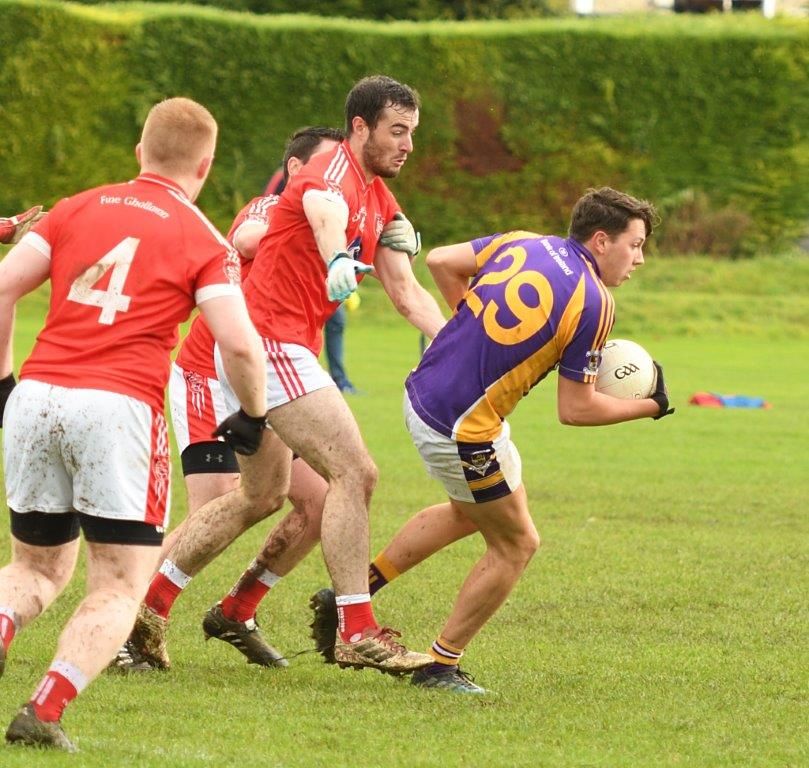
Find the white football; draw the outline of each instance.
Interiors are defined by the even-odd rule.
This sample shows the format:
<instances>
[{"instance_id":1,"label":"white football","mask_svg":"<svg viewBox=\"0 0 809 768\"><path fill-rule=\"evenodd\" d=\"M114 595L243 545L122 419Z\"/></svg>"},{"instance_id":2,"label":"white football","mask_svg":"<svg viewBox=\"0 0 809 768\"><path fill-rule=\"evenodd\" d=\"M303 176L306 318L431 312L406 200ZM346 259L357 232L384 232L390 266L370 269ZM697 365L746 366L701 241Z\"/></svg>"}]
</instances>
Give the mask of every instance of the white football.
<instances>
[{"instance_id":1,"label":"white football","mask_svg":"<svg viewBox=\"0 0 809 768\"><path fill-rule=\"evenodd\" d=\"M643 347L632 341L621 339L608 340L604 347L595 384L596 391L621 399L641 399L649 397L654 391L656 385L657 373L651 356Z\"/></svg>"}]
</instances>

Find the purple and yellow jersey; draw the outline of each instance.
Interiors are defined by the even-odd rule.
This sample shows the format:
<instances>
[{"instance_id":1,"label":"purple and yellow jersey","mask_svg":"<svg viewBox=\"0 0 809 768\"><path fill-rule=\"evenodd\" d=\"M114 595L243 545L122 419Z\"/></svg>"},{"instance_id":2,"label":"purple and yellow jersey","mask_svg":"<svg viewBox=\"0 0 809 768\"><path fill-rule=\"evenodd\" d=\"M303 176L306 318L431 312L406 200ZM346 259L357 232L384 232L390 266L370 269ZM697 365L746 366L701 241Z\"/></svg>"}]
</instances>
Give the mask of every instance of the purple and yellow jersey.
<instances>
[{"instance_id":1,"label":"purple and yellow jersey","mask_svg":"<svg viewBox=\"0 0 809 768\"><path fill-rule=\"evenodd\" d=\"M602 350L614 323L614 301L599 277L597 265L589 252L576 240L518 231L472 240L479 270L452 318L435 338L405 384L412 406L421 419L441 434L461 442L487 442L500 432L502 421L531 389L558 365L560 374L575 381L590 383L595 380Z\"/></svg>"}]
</instances>

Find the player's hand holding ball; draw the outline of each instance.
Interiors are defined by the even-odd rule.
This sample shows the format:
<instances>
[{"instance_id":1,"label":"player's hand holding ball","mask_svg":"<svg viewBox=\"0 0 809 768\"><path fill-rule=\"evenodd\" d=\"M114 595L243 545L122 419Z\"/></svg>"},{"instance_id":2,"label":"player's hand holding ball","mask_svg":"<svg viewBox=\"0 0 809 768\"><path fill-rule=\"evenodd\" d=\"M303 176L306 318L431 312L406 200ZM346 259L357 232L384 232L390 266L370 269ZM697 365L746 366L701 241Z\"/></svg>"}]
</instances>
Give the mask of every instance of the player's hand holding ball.
<instances>
[{"instance_id":1,"label":"player's hand holding ball","mask_svg":"<svg viewBox=\"0 0 809 768\"><path fill-rule=\"evenodd\" d=\"M221 422L213 434L214 437L222 437L227 445L236 453L247 456L255 454L259 447L263 431L266 426L266 415L255 417L249 415L241 408L239 411L229 416Z\"/></svg>"},{"instance_id":2,"label":"player's hand holding ball","mask_svg":"<svg viewBox=\"0 0 809 768\"><path fill-rule=\"evenodd\" d=\"M383 230L379 241L381 245L406 253L412 259L421 251L421 241L420 236L411 223L402 212L397 212L394 216L393 220L388 223Z\"/></svg>"},{"instance_id":3,"label":"player's hand holding ball","mask_svg":"<svg viewBox=\"0 0 809 768\"><path fill-rule=\"evenodd\" d=\"M328 300L333 301L345 301L357 288L356 276L357 272L366 273L373 270L373 266L365 264L356 260L346 251L336 251L328 265L328 274L326 282Z\"/></svg>"},{"instance_id":4,"label":"player's hand holding ball","mask_svg":"<svg viewBox=\"0 0 809 768\"><path fill-rule=\"evenodd\" d=\"M669 402L668 391L665 384L662 366L654 360L653 363L657 372L655 389L650 396L657 404L659 408L659 415L652 417L656 420L660 419L666 416L674 413L675 409L669 407Z\"/></svg>"}]
</instances>

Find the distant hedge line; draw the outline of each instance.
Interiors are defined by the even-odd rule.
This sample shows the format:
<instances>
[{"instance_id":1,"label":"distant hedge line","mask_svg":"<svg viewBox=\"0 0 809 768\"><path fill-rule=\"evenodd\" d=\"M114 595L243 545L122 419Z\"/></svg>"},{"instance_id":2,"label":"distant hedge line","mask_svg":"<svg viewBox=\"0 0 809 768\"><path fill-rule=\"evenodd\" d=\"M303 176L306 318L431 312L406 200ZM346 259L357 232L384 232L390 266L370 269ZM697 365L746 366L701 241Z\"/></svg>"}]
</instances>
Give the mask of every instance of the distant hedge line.
<instances>
[{"instance_id":1,"label":"distant hedge line","mask_svg":"<svg viewBox=\"0 0 809 768\"><path fill-rule=\"evenodd\" d=\"M805 232L809 198L809 35L805 23L694 19L561 21L408 24L335 21L309 17L259 18L194 7L81 8L43 1L0 0L0 213L41 201L48 203L84 187L135 174L133 151L143 117L153 101L171 95L188 95L205 103L220 122L220 142L214 173L199 203L223 229L238 207L259 191L278 162L286 135L303 124L341 124L343 99L354 80L368 73L383 72L416 86L424 99L416 150L392 189L430 244L516 227L561 232L572 202L589 186L609 184L657 202L668 215L660 232L662 247L732 254L784 246Z\"/></svg>"},{"instance_id":2,"label":"distant hedge line","mask_svg":"<svg viewBox=\"0 0 809 768\"><path fill-rule=\"evenodd\" d=\"M299 13L316 14L325 16L385 20L393 19L421 21L439 19L493 19L552 15L569 9L569 0L186 0L193 4L262 14ZM105 2L105 0L75 0L83 4L94 5ZM167 0L145 0L149 2L164 3Z\"/></svg>"}]
</instances>

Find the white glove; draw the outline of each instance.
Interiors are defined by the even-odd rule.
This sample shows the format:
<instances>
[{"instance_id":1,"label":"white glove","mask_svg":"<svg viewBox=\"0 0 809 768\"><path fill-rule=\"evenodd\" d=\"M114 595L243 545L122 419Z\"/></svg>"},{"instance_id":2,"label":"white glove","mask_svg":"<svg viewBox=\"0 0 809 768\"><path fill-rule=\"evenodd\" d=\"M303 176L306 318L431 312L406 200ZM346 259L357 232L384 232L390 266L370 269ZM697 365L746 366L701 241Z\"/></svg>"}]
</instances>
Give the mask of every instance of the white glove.
<instances>
[{"instance_id":1,"label":"white glove","mask_svg":"<svg viewBox=\"0 0 809 768\"><path fill-rule=\"evenodd\" d=\"M393 220L388 223L383 230L379 242L385 246L406 253L410 258L414 258L421 249L420 235L402 212L396 212Z\"/></svg>"},{"instance_id":2,"label":"white glove","mask_svg":"<svg viewBox=\"0 0 809 768\"><path fill-rule=\"evenodd\" d=\"M336 251L328 265L328 274L326 282L327 296L330 301L343 301L357 289L356 272L366 273L373 270L373 266L365 264L354 259L345 251Z\"/></svg>"}]
</instances>

